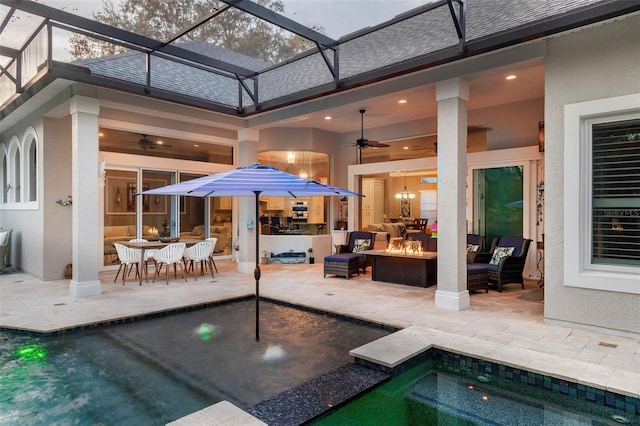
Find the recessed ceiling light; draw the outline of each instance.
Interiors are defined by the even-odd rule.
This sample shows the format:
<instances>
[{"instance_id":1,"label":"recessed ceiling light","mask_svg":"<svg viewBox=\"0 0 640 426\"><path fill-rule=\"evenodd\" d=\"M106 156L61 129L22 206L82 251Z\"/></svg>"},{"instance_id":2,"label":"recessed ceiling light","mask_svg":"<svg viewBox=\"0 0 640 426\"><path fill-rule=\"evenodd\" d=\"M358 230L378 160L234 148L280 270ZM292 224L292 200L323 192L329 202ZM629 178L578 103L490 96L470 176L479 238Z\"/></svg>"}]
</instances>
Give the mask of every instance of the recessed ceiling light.
<instances>
[{"instance_id":1,"label":"recessed ceiling light","mask_svg":"<svg viewBox=\"0 0 640 426\"><path fill-rule=\"evenodd\" d=\"M402 99L397 102L400 104L406 104L407 102L407 100L406 99Z\"/></svg>"},{"instance_id":2,"label":"recessed ceiling light","mask_svg":"<svg viewBox=\"0 0 640 426\"><path fill-rule=\"evenodd\" d=\"M403 148L404 150L408 150L410 148L408 146L404 146Z\"/></svg>"},{"instance_id":3,"label":"recessed ceiling light","mask_svg":"<svg viewBox=\"0 0 640 426\"><path fill-rule=\"evenodd\" d=\"M324 119L326 120L330 120L333 118L330 116L325 116Z\"/></svg>"},{"instance_id":4,"label":"recessed ceiling light","mask_svg":"<svg viewBox=\"0 0 640 426\"><path fill-rule=\"evenodd\" d=\"M504 78L507 80L513 80L517 78L517 76L512 74L507 76Z\"/></svg>"},{"instance_id":5,"label":"recessed ceiling light","mask_svg":"<svg viewBox=\"0 0 640 426\"><path fill-rule=\"evenodd\" d=\"M163 143L163 141L159 140L157 142L158 145L162 145Z\"/></svg>"},{"instance_id":6,"label":"recessed ceiling light","mask_svg":"<svg viewBox=\"0 0 640 426\"><path fill-rule=\"evenodd\" d=\"M99 137L103 137L104 135L104 133L100 132L98 134Z\"/></svg>"},{"instance_id":7,"label":"recessed ceiling light","mask_svg":"<svg viewBox=\"0 0 640 426\"><path fill-rule=\"evenodd\" d=\"M199 144L195 144L192 146L196 147L199 147Z\"/></svg>"}]
</instances>

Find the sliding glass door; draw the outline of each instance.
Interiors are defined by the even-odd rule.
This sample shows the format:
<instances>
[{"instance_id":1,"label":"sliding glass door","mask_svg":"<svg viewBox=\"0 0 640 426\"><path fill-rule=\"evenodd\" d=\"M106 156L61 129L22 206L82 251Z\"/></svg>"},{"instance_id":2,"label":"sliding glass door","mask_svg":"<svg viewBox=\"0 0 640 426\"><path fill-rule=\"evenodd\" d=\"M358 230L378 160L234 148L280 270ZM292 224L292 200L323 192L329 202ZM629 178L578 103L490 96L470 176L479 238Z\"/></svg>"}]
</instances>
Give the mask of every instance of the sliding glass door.
<instances>
[{"instance_id":1,"label":"sliding glass door","mask_svg":"<svg viewBox=\"0 0 640 426\"><path fill-rule=\"evenodd\" d=\"M509 166L483 169L474 169L473 174L473 221L473 232L485 236L485 245L484 250L488 250L494 237L505 235L512 236L523 236L524 204L523 194L524 182L524 166Z\"/></svg>"},{"instance_id":2,"label":"sliding glass door","mask_svg":"<svg viewBox=\"0 0 640 426\"><path fill-rule=\"evenodd\" d=\"M158 195L154 196L142 196L142 238L149 240L157 239L161 236L173 236L177 235L176 226L174 202L171 196ZM147 190L165 186L170 184L175 183L175 172L147 170L142 170L142 189Z\"/></svg>"}]
</instances>

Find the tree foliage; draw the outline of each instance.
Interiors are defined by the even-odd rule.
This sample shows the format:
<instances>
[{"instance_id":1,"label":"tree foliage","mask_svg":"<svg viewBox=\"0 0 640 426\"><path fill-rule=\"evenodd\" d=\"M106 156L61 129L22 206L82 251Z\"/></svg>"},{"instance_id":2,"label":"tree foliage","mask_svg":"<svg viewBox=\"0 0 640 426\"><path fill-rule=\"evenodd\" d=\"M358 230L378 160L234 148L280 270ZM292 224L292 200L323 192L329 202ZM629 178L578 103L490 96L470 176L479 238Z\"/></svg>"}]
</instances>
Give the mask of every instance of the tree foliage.
<instances>
[{"instance_id":1,"label":"tree foliage","mask_svg":"<svg viewBox=\"0 0 640 426\"><path fill-rule=\"evenodd\" d=\"M273 64L278 63L314 46L312 42L233 7L208 20L176 41L201 40ZM124 0L116 6L111 0L103 0L103 12L93 13L93 20L161 41L171 40L175 35L192 26L204 17L208 16L226 5L216 0L164 0L160 8L158 0ZM127 51L125 47L76 34L70 38L70 53L74 59L84 59L116 54ZM253 0L257 3L279 13L284 12L284 4L282 0ZM322 31L322 27L314 25L315 30Z\"/></svg>"}]
</instances>

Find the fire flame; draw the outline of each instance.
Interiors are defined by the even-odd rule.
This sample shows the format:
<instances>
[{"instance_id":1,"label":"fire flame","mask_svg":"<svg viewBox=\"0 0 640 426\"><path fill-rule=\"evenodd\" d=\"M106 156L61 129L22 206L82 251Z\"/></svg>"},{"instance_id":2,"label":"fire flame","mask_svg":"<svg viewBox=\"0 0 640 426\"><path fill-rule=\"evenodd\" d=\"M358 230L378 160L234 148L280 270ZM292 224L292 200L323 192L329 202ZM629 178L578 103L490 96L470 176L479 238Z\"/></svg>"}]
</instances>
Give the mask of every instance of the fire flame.
<instances>
[{"instance_id":1,"label":"fire flame","mask_svg":"<svg viewBox=\"0 0 640 426\"><path fill-rule=\"evenodd\" d=\"M390 243L386 250L387 253L397 254L416 255L423 255L422 245L422 241L408 240L400 243Z\"/></svg>"},{"instance_id":2,"label":"fire flame","mask_svg":"<svg viewBox=\"0 0 640 426\"><path fill-rule=\"evenodd\" d=\"M148 232L150 233L148 234L156 234L158 233L158 229L155 227L150 227Z\"/></svg>"}]
</instances>

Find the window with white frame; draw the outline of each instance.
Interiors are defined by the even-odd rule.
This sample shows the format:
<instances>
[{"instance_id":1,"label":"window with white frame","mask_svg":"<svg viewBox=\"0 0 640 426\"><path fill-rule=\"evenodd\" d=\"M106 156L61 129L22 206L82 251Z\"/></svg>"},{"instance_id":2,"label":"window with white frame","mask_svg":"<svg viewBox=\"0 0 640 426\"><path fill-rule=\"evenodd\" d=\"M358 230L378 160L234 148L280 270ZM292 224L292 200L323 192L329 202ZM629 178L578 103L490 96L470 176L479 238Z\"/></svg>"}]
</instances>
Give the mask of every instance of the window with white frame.
<instances>
[{"instance_id":1,"label":"window with white frame","mask_svg":"<svg viewBox=\"0 0 640 426\"><path fill-rule=\"evenodd\" d=\"M4 152L1 152L0 155L2 158L1 162L2 164L2 173L0 177L1 181L2 194L1 199L3 204L6 204L8 201L9 184L8 166L8 159ZM0 149L2 148L0 145Z\"/></svg>"},{"instance_id":2,"label":"window with white frame","mask_svg":"<svg viewBox=\"0 0 640 426\"><path fill-rule=\"evenodd\" d=\"M427 218L429 224L434 223L437 219L437 190L420 190L420 218Z\"/></svg>"},{"instance_id":3,"label":"window with white frame","mask_svg":"<svg viewBox=\"0 0 640 426\"><path fill-rule=\"evenodd\" d=\"M25 146L24 152L26 153L25 158L25 187L27 191L25 195L25 202L29 201L30 202L37 201L37 143L35 138L31 137Z\"/></svg>"},{"instance_id":4,"label":"window with white frame","mask_svg":"<svg viewBox=\"0 0 640 426\"><path fill-rule=\"evenodd\" d=\"M563 165L564 195L562 203L564 212L562 221L564 230L564 241L563 284L567 286L636 294L640 294L640 283L637 278L640 271L640 93L568 104L564 108L564 156Z\"/></svg>"},{"instance_id":5,"label":"window with white frame","mask_svg":"<svg viewBox=\"0 0 640 426\"><path fill-rule=\"evenodd\" d=\"M623 265L640 266L640 119L612 121L599 119L589 123L589 132L591 140L592 185L592 200L591 223L592 232L591 259L592 264Z\"/></svg>"},{"instance_id":6,"label":"window with white frame","mask_svg":"<svg viewBox=\"0 0 640 426\"><path fill-rule=\"evenodd\" d=\"M13 184L10 186L13 191L13 202L17 203L21 201L21 165L21 159L20 150L17 149L13 151Z\"/></svg>"}]
</instances>

